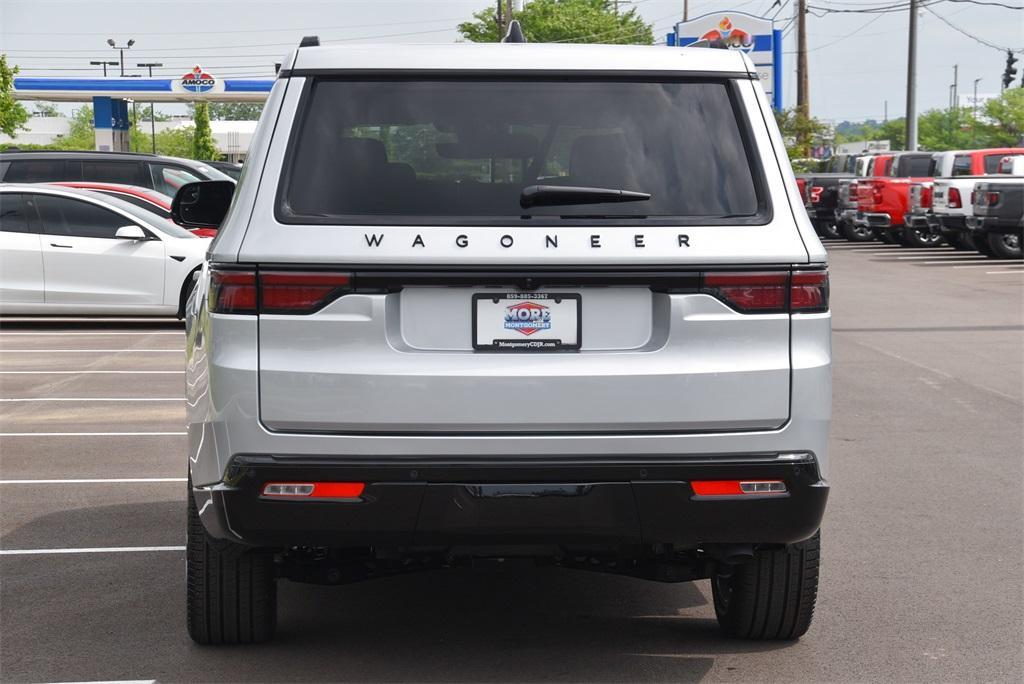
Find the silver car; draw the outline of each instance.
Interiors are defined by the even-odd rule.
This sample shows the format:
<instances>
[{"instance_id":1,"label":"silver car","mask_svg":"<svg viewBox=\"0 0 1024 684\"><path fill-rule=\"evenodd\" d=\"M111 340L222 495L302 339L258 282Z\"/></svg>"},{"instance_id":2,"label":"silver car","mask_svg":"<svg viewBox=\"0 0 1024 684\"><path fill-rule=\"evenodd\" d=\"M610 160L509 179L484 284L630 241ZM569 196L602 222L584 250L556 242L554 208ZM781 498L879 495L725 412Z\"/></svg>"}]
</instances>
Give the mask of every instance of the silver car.
<instances>
[{"instance_id":1,"label":"silver car","mask_svg":"<svg viewBox=\"0 0 1024 684\"><path fill-rule=\"evenodd\" d=\"M739 52L696 48L483 44L321 47L309 39L287 59L266 105L237 189L215 183L191 183L179 192L172 211L182 224L220 225L188 312L188 428L189 434L188 621L190 636L199 643L255 642L273 636L277 579L334 584L488 558L524 557L551 564L671 582L710 578L718 620L727 635L759 639L797 639L810 625L817 588L819 530L828 494L827 438L831 414L830 325L826 255L806 216L779 132L751 61Z\"/></svg>"}]
</instances>

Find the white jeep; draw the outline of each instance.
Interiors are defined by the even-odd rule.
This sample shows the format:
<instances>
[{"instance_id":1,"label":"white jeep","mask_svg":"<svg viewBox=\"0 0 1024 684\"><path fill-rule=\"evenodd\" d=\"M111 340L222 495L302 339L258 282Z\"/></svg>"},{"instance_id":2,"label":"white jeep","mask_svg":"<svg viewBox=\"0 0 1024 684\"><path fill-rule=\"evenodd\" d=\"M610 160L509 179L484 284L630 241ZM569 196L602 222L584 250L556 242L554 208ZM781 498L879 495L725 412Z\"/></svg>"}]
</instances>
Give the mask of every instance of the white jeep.
<instances>
[{"instance_id":1,"label":"white jeep","mask_svg":"<svg viewBox=\"0 0 1024 684\"><path fill-rule=\"evenodd\" d=\"M195 183L179 191L173 210L178 220L221 224L188 314L189 453L188 622L191 637L202 644L267 640L274 631L278 579L331 584L509 556L669 582L711 578L716 613L726 634L757 639L797 639L810 625L817 588L820 526L826 503L831 390L827 257L805 213L780 135L751 60L739 52L698 48L491 44L320 47L311 38L287 59L265 108L229 211L221 190Z\"/></svg>"}]
</instances>

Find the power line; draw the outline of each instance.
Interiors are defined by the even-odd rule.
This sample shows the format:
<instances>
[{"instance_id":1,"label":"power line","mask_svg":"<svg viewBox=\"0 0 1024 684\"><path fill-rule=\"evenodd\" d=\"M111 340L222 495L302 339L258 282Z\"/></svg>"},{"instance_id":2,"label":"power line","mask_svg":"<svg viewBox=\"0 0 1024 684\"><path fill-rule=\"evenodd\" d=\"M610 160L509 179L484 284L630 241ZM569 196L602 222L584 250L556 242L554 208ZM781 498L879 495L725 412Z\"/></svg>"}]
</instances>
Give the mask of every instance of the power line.
<instances>
[{"instance_id":1,"label":"power line","mask_svg":"<svg viewBox=\"0 0 1024 684\"><path fill-rule=\"evenodd\" d=\"M808 11L815 16L821 18L829 14L883 14L907 11L910 7L910 1L896 4L884 5L873 7L865 7L857 9L840 9L818 6L808 5ZM947 0L932 0L929 2L923 2L917 3L918 8L925 7Z\"/></svg>"},{"instance_id":2,"label":"power line","mask_svg":"<svg viewBox=\"0 0 1024 684\"><path fill-rule=\"evenodd\" d=\"M281 28L257 29L239 29L208 31L200 31L188 30L189 35L208 35L276 32L342 30L358 28L373 28L391 26L407 25L411 22L407 21L354 25ZM5 32L5 36L54 36L109 35L111 31L81 32ZM457 17L459 18L426 20L415 22L419 24L463 22L467 17ZM143 32L135 31L131 32L133 36L146 35L155 35L162 36L167 34L167 30L156 32Z\"/></svg>"},{"instance_id":3,"label":"power line","mask_svg":"<svg viewBox=\"0 0 1024 684\"><path fill-rule=\"evenodd\" d=\"M454 31L454 28L448 28L385 34L370 35L341 38L322 39L322 44L354 41L428 34ZM164 54L170 52L191 52L195 50L214 49L223 49L223 45L135 49L132 54L147 52ZM5 53L32 52L73 53L93 53L97 50L85 49L33 49L29 50L6 50ZM231 49L271 47L294 47L298 45L297 40L288 42L240 45L231 45Z\"/></svg>"},{"instance_id":4,"label":"power line","mask_svg":"<svg viewBox=\"0 0 1024 684\"><path fill-rule=\"evenodd\" d=\"M809 53L830 47L851 37L858 34L863 30L875 22L882 18L883 15L879 14L870 19L858 28L847 34L827 43L808 50ZM795 51L788 51L783 54L795 54Z\"/></svg>"},{"instance_id":5,"label":"power line","mask_svg":"<svg viewBox=\"0 0 1024 684\"><path fill-rule=\"evenodd\" d=\"M998 2L989 2L981 0L946 0L946 1L958 3L966 3L985 6L993 6L1016 10L1024 10L1024 6L1016 6Z\"/></svg>"},{"instance_id":6,"label":"power line","mask_svg":"<svg viewBox=\"0 0 1024 684\"><path fill-rule=\"evenodd\" d=\"M983 45L1000 51L1018 53L1024 53L1024 48L1012 48L1003 46L999 46L989 42L970 33L951 22L941 15L936 12L926 5L922 5L927 11L951 28L962 34Z\"/></svg>"}]
</instances>

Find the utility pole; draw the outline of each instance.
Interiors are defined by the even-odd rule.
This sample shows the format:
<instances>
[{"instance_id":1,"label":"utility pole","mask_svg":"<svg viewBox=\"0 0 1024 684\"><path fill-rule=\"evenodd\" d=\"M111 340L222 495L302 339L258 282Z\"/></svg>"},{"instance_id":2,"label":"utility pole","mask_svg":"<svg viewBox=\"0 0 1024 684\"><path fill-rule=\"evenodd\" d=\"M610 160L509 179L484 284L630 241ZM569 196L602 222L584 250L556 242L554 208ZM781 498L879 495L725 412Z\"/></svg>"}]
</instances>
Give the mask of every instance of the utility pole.
<instances>
[{"instance_id":1,"label":"utility pole","mask_svg":"<svg viewBox=\"0 0 1024 684\"><path fill-rule=\"evenodd\" d=\"M150 102L152 150L153 154L156 154L155 127L155 103ZM148 69L148 74L151 79L154 67L162 67L164 63L147 62L149 63L137 63L137 67L143 67Z\"/></svg>"},{"instance_id":2,"label":"utility pole","mask_svg":"<svg viewBox=\"0 0 1024 684\"><path fill-rule=\"evenodd\" d=\"M959 111L959 65L953 65L953 109L958 115Z\"/></svg>"},{"instance_id":3,"label":"utility pole","mask_svg":"<svg viewBox=\"0 0 1024 684\"><path fill-rule=\"evenodd\" d=\"M688 21L688 0L683 0L683 20L684 22Z\"/></svg>"},{"instance_id":4,"label":"utility pole","mask_svg":"<svg viewBox=\"0 0 1024 684\"><path fill-rule=\"evenodd\" d=\"M884 111L883 120L886 124L888 120L888 102L886 99L884 102Z\"/></svg>"},{"instance_id":5,"label":"utility pole","mask_svg":"<svg viewBox=\"0 0 1024 684\"><path fill-rule=\"evenodd\" d=\"M797 114L806 120L810 118L809 100L806 23L807 9L805 0L798 0L797 13L798 11L797 22L798 41L797 50L798 54L797 67ZM805 155L809 141L802 133L800 144Z\"/></svg>"},{"instance_id":6,"label":"utility pole","mask_svg":"<svg viewBox=\"0 0 1024 684\"><path fill-rule=\"evenodd\" d=\"M973 80L973 89L972 108L973 112L972 117L972 145L976 145L976 128L978 112L978 97L977 95L978 83L984 79L980 77Z\"/></svg>"},{"instance_id":7,"label":"utility pole","mask_svg":"<svg viewBox=\"0 0 1024 684\"><path fill-rule=\"evenodd\" d=\"M910 0L908 48L906 119L906 148L910 151L916 151L918 147L918 127L916 107L916 66L917 22L918 0Z\"/></svg>"}]
</instances>

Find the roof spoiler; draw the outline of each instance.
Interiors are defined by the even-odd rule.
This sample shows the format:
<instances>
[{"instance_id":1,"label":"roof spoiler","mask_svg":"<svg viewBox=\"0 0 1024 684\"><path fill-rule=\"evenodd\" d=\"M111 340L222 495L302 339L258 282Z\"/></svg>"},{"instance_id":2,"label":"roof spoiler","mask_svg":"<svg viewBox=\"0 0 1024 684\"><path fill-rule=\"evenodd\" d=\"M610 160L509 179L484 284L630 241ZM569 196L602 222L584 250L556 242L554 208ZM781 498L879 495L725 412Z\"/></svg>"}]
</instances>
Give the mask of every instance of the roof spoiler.
<instances>
[{"instance_id":1,"label":"roof spoiler","mask_svg":"<svg viewBox=\"0 0 1024 684\"><path fill-rule=\"evenodd\" d=\"M729 45L724 40L718 39L711 40L707 39L702 39L683 47L711 48L716 49L729 49Z\"/></svg>"},{"instance_id":2,"label":"roof spoiler","mask_svg":"<svg viewBox=\"0 0 1024 684\"><path fill-rule=\"evenodd\" d=\"M501 40L502 43L526 43L528 42L523 32L519 20L512 20L509 25L506 35Z\"/></svg>"},{"instance_id":3,"label":"roof spoiler","mask_svg":"<svg viewBox=\"0 0 1024 684\"><path fill-rule=\"evenodd\" d=\"M309 47L316 47L320 46L320 41L319 37L315 35L305 36L301 39L299 46L300 48Z\"/></svg>"}]
</instances>

